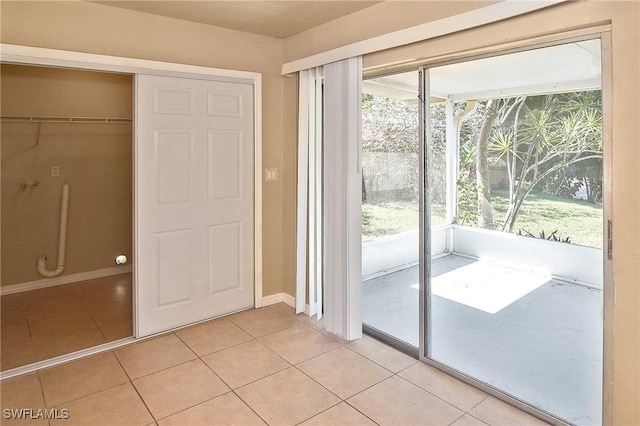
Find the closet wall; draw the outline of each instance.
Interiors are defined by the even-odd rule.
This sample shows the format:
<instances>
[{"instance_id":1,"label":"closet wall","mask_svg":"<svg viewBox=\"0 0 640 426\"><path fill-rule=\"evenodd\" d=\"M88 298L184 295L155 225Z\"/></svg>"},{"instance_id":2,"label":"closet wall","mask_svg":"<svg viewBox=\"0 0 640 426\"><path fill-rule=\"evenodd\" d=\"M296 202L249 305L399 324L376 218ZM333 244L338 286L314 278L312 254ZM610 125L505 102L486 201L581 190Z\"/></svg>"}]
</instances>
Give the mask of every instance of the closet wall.
<instances>
[{"instance_id":1,"label":"closet wall","mask_svg":"<svg viewBox=\"0 0 640 426\"><path fill-rule=\"evenodd\" d=\"M48 255L48 269L53 270L57 261L59 217L62 184L69 183L70 189L66 267L62 276L114 267L114 257L121 252L132 258L132 124L56 123L26 123L3 119L1 130L1 201L2 287L42 279L36 268L37 256ZM1 65L1 112L3 117L91 117L132 119L133 103L133 76L38 67ZM59 177L52 177L51 166L59 166ZM37 186L24 188L23 183L37 181Z\"/></svg>"}]
</instances>

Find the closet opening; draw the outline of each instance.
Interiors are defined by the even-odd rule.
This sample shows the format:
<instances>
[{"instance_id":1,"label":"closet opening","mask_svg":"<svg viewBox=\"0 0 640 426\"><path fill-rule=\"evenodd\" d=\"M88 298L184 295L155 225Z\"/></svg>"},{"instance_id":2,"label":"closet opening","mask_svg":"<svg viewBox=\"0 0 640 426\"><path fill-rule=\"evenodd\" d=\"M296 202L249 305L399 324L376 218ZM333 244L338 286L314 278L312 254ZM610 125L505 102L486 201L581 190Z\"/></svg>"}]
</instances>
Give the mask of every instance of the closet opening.
<instances>
[{"instance_id":1,"label":"closet opening","mask_svg":"<svg viewBox=\"0 0 640 426\"><path fill-rule=\"evenodd\" d=\"M2 348L1 371L6 371L132 336L133 182L133 75L32 66L3 64L1 70L2 93L1 162L2 201L1 218L1 298Z\"/></svg>"}]
</instances>

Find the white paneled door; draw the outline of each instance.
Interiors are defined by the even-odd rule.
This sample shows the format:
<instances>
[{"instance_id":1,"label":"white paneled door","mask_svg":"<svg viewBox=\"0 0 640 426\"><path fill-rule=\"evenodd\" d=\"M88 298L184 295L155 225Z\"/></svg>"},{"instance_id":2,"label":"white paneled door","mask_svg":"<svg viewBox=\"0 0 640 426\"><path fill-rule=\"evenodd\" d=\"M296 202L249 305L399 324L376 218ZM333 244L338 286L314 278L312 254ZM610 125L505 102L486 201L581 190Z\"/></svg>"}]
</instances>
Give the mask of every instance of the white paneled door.
<instances>
[{"instance_id":1,"label":"white paneled door","mask_svg":"<svg viewBox=\"0 0 640 426\"><path fill-rule=\"evenodd\" d=\"M138 75L136 99L136 218L137 338L253 306L254 298L254 156L254 116L253 85L249 83Z\"/></svg>"}]
</instances>

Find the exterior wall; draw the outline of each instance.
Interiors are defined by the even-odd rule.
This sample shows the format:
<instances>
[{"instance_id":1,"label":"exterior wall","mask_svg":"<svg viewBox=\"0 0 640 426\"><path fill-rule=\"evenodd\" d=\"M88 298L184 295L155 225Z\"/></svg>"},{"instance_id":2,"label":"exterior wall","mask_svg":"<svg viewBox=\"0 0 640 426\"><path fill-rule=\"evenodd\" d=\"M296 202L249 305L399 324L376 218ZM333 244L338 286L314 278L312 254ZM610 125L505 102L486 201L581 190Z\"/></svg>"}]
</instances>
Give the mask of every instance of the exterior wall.
<instances>
[{"instance_id":1,"label":"exterior wall","mask_svg":"<svg viewBox=\"0 0 640 426\"><path fill-rule=\"evenodd\" d=\"M518 269L542 272L554 277L601 289L603 284L603 253L601 249L516 235L510 233L453 225L453 252L491 261Z\"/></svg>"},{"instance_id":2,"label":"exterior wall","mask_svg":"<svg viewBox=\"0 0 640 426\"><path fill-rule=\"evenodd\" d=\"M602 289L603 270L602 265L602 250L595 248L531 238L503 232L453 225L432 226L431 243L431 257L450 252L487 260L524 271L544 272L551 277L561 279L596 288ZM410 231L379 238L363 241L362 254L362 275L364 280L396 271L413 265L419 261L419 231ZM453 246L447 251L447 241L452 235Z\"/></svg>"},{"instance_id":3,"label":"exterior wall","mask_svg":"<svg viewBox=\"0 0 640 426\"><path fill-rule=\"evenodd\" d=\"M132 244L132 124L75 124L43 123L39 125L32 123L3 123L2 129L2 287L42 279L36 268L37 256L48 255L48 269L54 270L57 260L59 216L62 183L70 184L69 219L65 275L114 267L114 257L121 252L131 258ZM6 116L91 117L132 118L133 100L133 76L35 67L3 65L1 71L2 114ZM38 187L23 189L21 185L28 181L39 181ZM60 177L50 177L50 167L59 165Z\"/></svg>"},{"instance_id":4,"label":"exterior wall","mask_svg":"<svg viewBox=\"0 0 640 426\"><path fill-rule=\"evenodd\" d=\"M400 233L380 238L363 241L362 252L362 272L363 280L365 280L390 273L415 265L419 260L419 230ZM437 256L447 252L447 241L451 231L448 225L442 226L434 226L431 230L431 256Z\"/></svg>"},{"instance_id":5,"label":"exterior wall","mask_svg":"<svg viewBox=\"0 0 640 426\"><path fill-rule=\"evenodd\" d=\"M263 168L282 168L283 145L282 136L282 101L284 77L280 75L282 60L282 40L116 8L82 1L57 2L2 2L1 28L0 39L3 43L162 61L263 73ZM264 244L263 265L264 271L263 292L265 296L282 292L283 214L283 179L263 183L263 201ZM10 248L2 246L3 251ZM295 164L289 168L295 170Z\"/></svg>"}]
</instances>

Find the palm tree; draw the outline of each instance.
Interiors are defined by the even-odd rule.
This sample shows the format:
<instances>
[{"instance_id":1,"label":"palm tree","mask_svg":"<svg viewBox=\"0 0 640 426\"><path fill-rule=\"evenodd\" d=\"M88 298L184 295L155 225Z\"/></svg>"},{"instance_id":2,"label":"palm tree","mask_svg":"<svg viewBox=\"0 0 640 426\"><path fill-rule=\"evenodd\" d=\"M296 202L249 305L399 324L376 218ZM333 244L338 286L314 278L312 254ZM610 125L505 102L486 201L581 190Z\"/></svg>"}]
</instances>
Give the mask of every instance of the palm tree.
<instances>
[{"instance_id":1,"label":"palm tree","mask_svg":"<svg viewBox=\"0 0 640 426\"><path fill-rule=\"evenodd\" d=\"M515 98L501 100L489 142L488 152L495 159L501 159L506 161L509 185L509 201L507 211L500 225L502 230L512 232L519 212L525 200L532 190L546 179L564 171L571 165L591 159L602 159L602 106L600 90Z\"/></svg>"}]
</instances>

